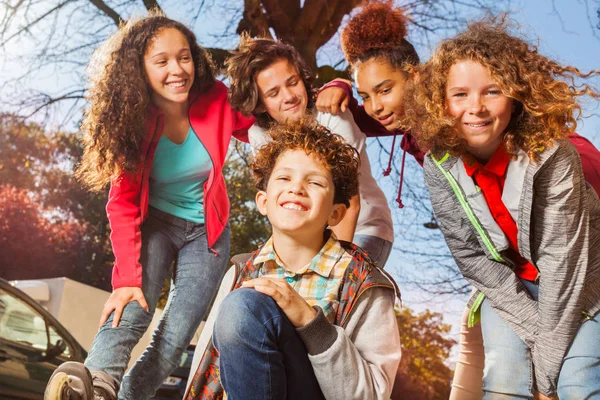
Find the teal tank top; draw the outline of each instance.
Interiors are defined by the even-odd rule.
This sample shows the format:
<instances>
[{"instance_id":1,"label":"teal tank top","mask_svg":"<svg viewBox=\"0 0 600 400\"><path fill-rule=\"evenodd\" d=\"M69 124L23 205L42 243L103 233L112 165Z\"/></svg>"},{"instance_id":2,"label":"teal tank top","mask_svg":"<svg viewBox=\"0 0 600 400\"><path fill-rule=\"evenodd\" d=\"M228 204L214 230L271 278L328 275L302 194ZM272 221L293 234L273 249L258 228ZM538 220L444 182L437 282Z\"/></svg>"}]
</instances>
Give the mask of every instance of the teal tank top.
<instances>
[{"instance_id":1,"label":"teal tank top","mask_svg":"<svg viewBox=\"0 0 600 400\"><path fill-rule=\"evenodd\" d=\"M157 145L150 175L149 200L150 205L164 212L192 222L201 224L205 223L203 202L204 194L204 183L208 178L213 166L212 161L208 152L191 127L183 143L177 144L163 135Z\"/></svg>"}]
</instances>

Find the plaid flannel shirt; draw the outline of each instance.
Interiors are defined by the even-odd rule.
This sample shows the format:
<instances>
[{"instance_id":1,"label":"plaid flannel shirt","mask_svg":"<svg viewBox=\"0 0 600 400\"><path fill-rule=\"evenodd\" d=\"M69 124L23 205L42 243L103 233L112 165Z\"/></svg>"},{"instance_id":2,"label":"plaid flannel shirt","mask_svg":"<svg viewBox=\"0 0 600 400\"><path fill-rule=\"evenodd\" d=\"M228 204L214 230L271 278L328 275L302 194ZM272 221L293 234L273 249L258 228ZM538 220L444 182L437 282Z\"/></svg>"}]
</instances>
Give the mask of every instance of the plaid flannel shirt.
<instances>
[{"instance_id":1,"label":"plaid flannel shirt","mask_svg":"<svg viewBox=\"0 0 600 400\"><path fill-rule=\"evenodd\" d=\"M310 305L320 307L328 320L333 323L339 304L339 288L346 269L352 260L352 256L345 251L331 231L330 237L322 248L306 266L295 272L291 271L285 267L277 255L273 246L273 241L271 237L253 260L255 266L261 265L259 275L264 277L285 279Z\"/></svg>"}]
</instances>

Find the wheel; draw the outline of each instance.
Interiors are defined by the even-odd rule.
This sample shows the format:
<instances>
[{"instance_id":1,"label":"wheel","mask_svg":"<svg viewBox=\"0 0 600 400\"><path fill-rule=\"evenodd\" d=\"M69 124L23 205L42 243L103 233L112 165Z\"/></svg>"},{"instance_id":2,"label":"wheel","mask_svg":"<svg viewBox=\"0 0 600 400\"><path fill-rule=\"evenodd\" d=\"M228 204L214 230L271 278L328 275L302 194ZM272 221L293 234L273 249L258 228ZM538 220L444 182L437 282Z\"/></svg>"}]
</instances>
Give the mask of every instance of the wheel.
<instances>
[{"instance_id":1,"label":"wheel","mask_svg":"<svg viewBox=\"0 0 600 400\"><path fill-rule=\"evenodd\" d=\"M51 377L44 393L44 400L68 400L70 391L69 384L69 378L67 374L63 372L55 372Z\"/></svg>"}]
</instances>

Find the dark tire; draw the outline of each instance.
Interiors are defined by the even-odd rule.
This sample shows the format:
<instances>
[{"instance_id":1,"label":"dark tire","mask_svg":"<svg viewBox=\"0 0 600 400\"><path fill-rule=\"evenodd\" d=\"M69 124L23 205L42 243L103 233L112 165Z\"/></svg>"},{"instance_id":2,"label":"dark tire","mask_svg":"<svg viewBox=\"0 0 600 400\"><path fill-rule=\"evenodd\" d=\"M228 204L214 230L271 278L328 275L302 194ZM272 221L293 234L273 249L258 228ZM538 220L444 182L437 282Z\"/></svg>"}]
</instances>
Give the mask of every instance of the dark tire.
<instances>
[{"instance_id":1,"label":"dark tire","mask_svg":"<svg viewBox=\"0 0 600 400\"><path fill-rule=\"evenodd\" d=\"M44 395L44 400L93 400L94 398L92 382L92 378L88 369L83 364L76 362L65 362L58 367L52 375L47 385Z\"/></svg>"},{"instance_id":2,"label":"dark tire","mask_svg":"<svg viewBox=\"0 0 600 400\"><path fill-rule=\"evenodd\" d=\"M62 400L69 399L69 379L67 374L60 372L55 371L51 377L48 383L44 393L44 400Z\"/></svg>"}]
</instances>

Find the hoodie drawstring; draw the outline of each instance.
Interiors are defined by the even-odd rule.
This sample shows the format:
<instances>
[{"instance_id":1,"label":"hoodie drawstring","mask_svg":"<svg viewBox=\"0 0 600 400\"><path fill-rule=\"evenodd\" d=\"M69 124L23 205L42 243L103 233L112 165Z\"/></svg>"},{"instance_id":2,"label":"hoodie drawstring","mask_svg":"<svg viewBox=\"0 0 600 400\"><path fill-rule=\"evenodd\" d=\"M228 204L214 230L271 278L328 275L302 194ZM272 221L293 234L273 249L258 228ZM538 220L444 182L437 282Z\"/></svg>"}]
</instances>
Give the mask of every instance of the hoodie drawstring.
<instances>
[{"instance_id":1,"label":"hoodie drawstring","mask_svg":"<svg viewBox=\"0 0 600 400\"><path fill-rule=\"evenodd\" d=\"M398 203L398 208L405 208L401 198L403 183L403 179L405 163L406 151L407 153L406 147L408 146L403 146L402 143L406 138L404 133L403 138L401 145L403 149L402 163L401 165L400 180L399 184L398 195L395 201ZM389 176L392 170L391 166L393 159L394 152L396 139L398 137L396 132L394 135L387 168L383 173L383 176Z\"/></svg>"},{"instance_id":2,"label":"hoodie drawstring","mask_svg":"<svg viewBox=\"0 0 600 400\"><path fill-rule=\"evenodd\" d=\"M393 139L392 145L389 158L388 163L387 169L383 172L383 176L389 176L391 172L391 165L392 163L395 146L396 139L397 135L397 133L395 133Z\"/></svg>"},{"instance_id":3,"label":"hoodie drawstring","mask_svg":"<svg viewBox=\"0 0 600 400\"><path fill-rule=\"evenodd\" d=\"M405 165L406 149L403 149L402 163L401 168L400 178L398 194L396 201L398 203L398 207L400 208L404 208L404 205L401 198L403 185L403 178Z\"/></svg>"}]
</instances>

